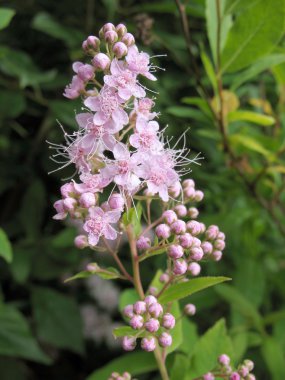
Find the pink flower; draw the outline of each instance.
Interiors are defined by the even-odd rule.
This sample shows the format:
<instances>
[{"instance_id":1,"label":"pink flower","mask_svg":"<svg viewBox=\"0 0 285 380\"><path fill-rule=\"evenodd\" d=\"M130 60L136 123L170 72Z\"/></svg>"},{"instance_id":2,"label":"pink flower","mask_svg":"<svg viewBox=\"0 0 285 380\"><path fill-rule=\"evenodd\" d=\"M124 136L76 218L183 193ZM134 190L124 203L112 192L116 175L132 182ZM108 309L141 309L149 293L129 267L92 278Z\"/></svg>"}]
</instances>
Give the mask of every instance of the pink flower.
<instances>
[{"instance_id":1,"label":"pink flower","mask_svg":"<svg viewBox=\"0 0 285 380\"><path fill-rule=\"evenodd\" d=\"M133 96L137 98L143 98L146 94L143 88L137 83L136 76L133 72L125 68L123 62L113 58L110 69L112 75L105 75L104 80L105 84L109 86L109 87L113 87L117 89L119 97L126 101Z\"/></svg>"},{"instance_id":2,"label":"pink flower","mask_svg":"<svg viewBox=\"0 0 285 380\"><path fill-rule=\"evenodd\" d=\"M144 52L139 52L137 46L134 45L129 48L126 58L129 70L130 70L137 74L140 74L151 80L156 80L155 76L153 75L149 72L151 67L150 62L150 58L148 54Z\"/></svg>"},{"instance_id":3,"label":"pink flower","mask_svg":"<svg viewBox=\"0 0 285 380\"><path fill-rule=\"evenodd\" d=\"M134 102L134 109L131 114L135 113L137 116L143 118L147 120L151 120L155 118L157 115L157 113L155 112L151 112L151 110L155 103L151 99L147 98L143 98L141 99L135 99Z\"/></svg>"},{"instance_id":4,"label":"pink flower","mask_svg":"<svg viewBox=\"0 0 285 380\"><path fill-rule=\"evenodd\" d=\"M105 179L104 180L100 174L83 173L80 177L82 183L78 184L74 181L74 187L76 192L80 194L82 194L88 192L94 193L99 192L101 192L103 188L107 186L110 182Z\"/></svg>"},{"instance_id":5,"label":"pink flower","mask_svg":"<svg viewBox=\"0 0 285 380\"><path fill-rule=\"evenodd\" d=\"M136 133L130 136L129 140L131 145L136 148L142 150L162 150L162 144L159 140L157 134L159 128L159 124L155 121L151 121L147 122L144 118L138 118L136 124Z\"/></svg>"},{"instance_id":6,"label":"pink flower","mask_svg":"<svg viewBox=\"0 0 285 380\"><path fill-rule=\"evenodd\" d=\"M98 242L100 237L103 236L107 239L111 240L115 240L117 236L117 231L109 224L115 223L118 221L121 215L121 211L115 210L105 212L99 207L93 207L89 209L89 217L84 224L83 228L88 234L88 241L91 246L95 246Z\"/></svg>"},{"instance_id":7,"label":"pink flower","mask_svg":"<svg viewBox=\"0 0 285 380\"><path fill-rule=\"evenodd\" d=\"M129 119L127 114L122 107L122 103L125 101L117 95L116 89L105 85L97 96L91 96L85 99L84 104L91 110L96 112L93 121L96 125L101 125L105 124L109 122L114 122L117 127L121 129L123 125L127 124Z\"/></svg>"},{"instance_id":8,"label":"pink flower","mask_svg":"<svg viewBox=\"0 0 285 380\"><path fill-rule=\"evenodd\" d=\"M105 166L101 171L103 178L108 178L114 181L117 185L121 186L128 191L131 192L137 188L140 184L140 180L136 173L137 168L138 164L138 156L134 154L131 156L129 151L125 145L121 143L117 143L113 150L115 161L112 161Z\"/></svg>"},{"instance_id":9,"label":"pink flower","mask_svg":"<svg viewBox=\"0 0 285 380\"><path fill-rule=\"evenodd\" d=\"M74 99L80 96L80 94L85 88L85 84L84 82L79 76L75 75L74 77L73 75L72 82L68 85L67 85L63 94L66 98L73 99Z\"/></svg>"},{"instance_id":10,"label":"pink flower","mask_svg":"<svg viewBox=\"0 0 285 380\"><path fill-rule=\"evenodd\" d=\"M91 80L94 76L94 67L88 64L86 64L76 61L78 62L74 62L72 67L74 72L76 73L81 80L85 82Z\"/></svg>"}]
</instances>

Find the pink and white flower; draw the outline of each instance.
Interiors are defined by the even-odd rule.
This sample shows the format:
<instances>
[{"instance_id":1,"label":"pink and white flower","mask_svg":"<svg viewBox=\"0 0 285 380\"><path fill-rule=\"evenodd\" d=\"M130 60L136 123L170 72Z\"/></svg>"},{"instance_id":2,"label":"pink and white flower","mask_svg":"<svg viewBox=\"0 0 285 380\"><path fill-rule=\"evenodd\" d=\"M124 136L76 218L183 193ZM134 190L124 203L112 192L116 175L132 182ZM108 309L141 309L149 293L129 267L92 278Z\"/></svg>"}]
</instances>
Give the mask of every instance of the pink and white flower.
<instances>
[{"instance_id":1,"label":"pink and white flower","mask_svg":"<svg viewBox=\"0 0 285 380\"><path fill-rule=\"evenodd\" d=\"M63 94L66 98L73 99L74 99L80 96L81 92L85 90L85 84L84 82L79 76L75 75L75 77L74 75L70 84L66 86L65 90Z\"/></svg>"},{"instance_id":2,"label":"pink and white flower","mask_svg":"<svg viewBox=\"0 0 285 380\"><path fill-rule=\"evenodd\" d=\"M163 145L159 140L157 135L159 128L159 124L155 121L151 121L147 122L144 118L138 118L136 124L136 133L130 136L129 140L131 145L136 148L142 150L155 150L157 151L162 149Z\"/></svg>"},{"instance_id":3,"label":"pink and white flower","mask_svg":"<svg viewBox=\"0 0 285 380\"><path fill-rule=\"evenodd\" d=\"M150 73L151 64L150 66L150 58L148 54L144 52L139 52L137 47L138 46L134 45L129 48L128 53L126 57L126 61L128 65L129 70L137 74L140 74L153 81L157 80L155 76Z\"/></svg>"}]
</instances>

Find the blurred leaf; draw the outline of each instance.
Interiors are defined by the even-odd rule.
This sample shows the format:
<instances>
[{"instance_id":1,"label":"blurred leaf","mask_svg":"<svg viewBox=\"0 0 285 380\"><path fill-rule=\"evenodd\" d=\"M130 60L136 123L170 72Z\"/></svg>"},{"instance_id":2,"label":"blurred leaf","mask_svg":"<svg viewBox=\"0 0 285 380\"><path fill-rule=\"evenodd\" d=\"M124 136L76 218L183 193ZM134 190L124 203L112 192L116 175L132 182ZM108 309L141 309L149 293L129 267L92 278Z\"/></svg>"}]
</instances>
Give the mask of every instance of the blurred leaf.
<instances>
[{"instance_id":1,"label":"blurred leaf","mask_svg":"<svg viewBox=\"0 0 285 380\"><path fill-rule=\"evenodd\" d=\"M75 275L65 280L65 282L67 282L79 279L83 279L88 278L93 275L97 275L103 279L108 280L116 279L120 277L120 273L119 272L116 268L110 267L106 268L102 268L97 265L97 263L92 263L93 267L94 265L94 270L83 271L78 273Z\"/></svg>"},{"instance_id":2,"label":"blurred leaf","mask_svg":"<svg viewBox=\"0 0 285 380\"><path fill-rule=\"evenodd\" d=\"M14 256L13 261L10 268L12 275L16 282L24 284L27 279L29 275L31 270L32 260L34 253L32 248L30 247L26 248L19 246L14 246Z\"/></svg>"},{"instance_id":3,"label":"blurred leaf","mask_svg":"<svg viewBox=\"0 0 285 380\"><path fill-rule=\"evenodd\" d=\"M198 334L197 327L194 322L193 322L186 318L182 318L182 327L183 341L179 348L179 350L189 357L194 349L195 345L199 338Z\"/></svg>"},{"instance_id":4,"label":"blurred leaf","mask_svg":"<svg viewBox=\"0 0 285 380\"><path fill-rule=\"evenodd\" d=\"M277 341L272 337L266 337L264 341L262 347L261 351L262 349L263 358L269 369L272 376L271 380L280 380L285 378L285 365L284 367L285 359L284 354L280 345L278 341Z\"/></svg>"},{"instance_id":5,"label":"blurred leaf","mask_svg":"<svg viewBox=\"0 0 285 380\"><path fill-rule=\"evenodd\" d=\"M119 308L121 312L122 312L126 305L133 304L140 299L137 293L134 289L127 289L122 292L121 291L119 302Z\"/></svg>"},{"instance_id":6,"label":"blurred leaf","mask_svg":"<svg viewBox=\"0 0 285 380\"><path fill-rule=\"evenodd\" d=\"M260 0L251 0L250 2L247 0L226 0L225 13L227 14L232 13L238 11L240 11L252 6L253 5Z\"/></svg>"},{"instance_id":7,"label":"blurred leaf","mask_svg":"<svg viewBox=\"0 0 285 380\"><path fill-rule=\"evenodd\" d=\"M183 103L191 105L195 105L204 113L211 118L213 117L212 113L208 104L204 99L197 97L184 97L181 99L182 103Z\"/></svg>"},{"instance_id":8,"label":"blurred leaf","mask_svg":"<svg viewBox=\"0 0 285 380\"><path fill-rule=\"evenodd\" d=\"M5 232L1 227L0 230L0 257L2 257L6 262L11 263L13 258L12 246Z\"/></svg>"},{"instance_id":9,"label":"blurred leaf","mask_svg":"<svg viewBox=\"0 0 285 380\"><path fill-rule=\"evenodd\" d=\"M1 30L7 27L10 23L16 12L12 9L6 8L2 8L1 6L0 11L0 30Z\"/></svg>"},{"instance_id":10,"label":"blurred leaf","mask_svg":"<svg viewBox=\"0 0 285 380\"><path fill-rule=\"evenodd\" d=\"M80 31L76 29L65 26L61 23L56 20L49 14L45 12L39 12L34 18L32 22L32 27L37 30L45 33L52 37L62 40L69 48L78 48L81 44L84 39L84 34Z\"/></svg>"},{"instance_id":11,"label":"blurred leaf","mask_svg":"<svg viewBox=\"0 0 285 380\"><path fill-rule=\"evenodd\" d=\"M184 380L188 369L189 367L189 359L185 354L177 353L175 356L174 362L172 368L171 366L170 375L170 380Z\"/></svg>"},{"instance_id":12,"label":"blurred leaf","mask_svg":"<svg viewBox=\"0 0 285 380\"><path fill-rule=\"evenodd\" d=\"M176 5L171 1L147 2L146 1L139 5L133 8L136 12L140 12L143 11L147 12L163 14L164 13L168 13L172 15L177 9ZM185 4L185 10L186 14L196 17L204 18L204 11L203 2L199 1L192 0L190 5L189 3Z\"/></svg>"},{"instance_id":13,"label":"blurred leaf","mask_svg":"<svg viewBox=\"0 0 285 380\"><path fill-rule=\"evenodd\" d=\"M202 50L201 55L202 62L208 78L209 79L211 83L215 93L217 93L217 80L215 71L213 66L212 63L204 50Z\"/></svg>"},{"instance_id":14,"label":"blurred leaf","mask_svg":"<svg viewBox=\"0 0 285 380\"><path fill-rule=\"evenodd\" d=\"M284 0L272 0L269 2L266 0L258 0L252 6L245 11L236 15L235 21L228 34L228 37L221 57L222 63L222 68L223 72L235 72L253 63L258 58L268 53L279 41L284 33L285 10L285 6Z\"/></svg>"},{"instance_id":15,"label":"blurred leaf","mask_svg":"<svg viewBox=\"0 0 285 380\"><path fill-rule=\"evenodd\" d=\"M222 92L223 106L223 112L224 116L226 116L230 113L234 111L239 108L240 103L238 98L235 93L232 92L228 90L223 90ZM216 111L216 113L220 112L220 100L219 96L215 96L211 101L212 108Z\"/></svg>"},{"instance_id":16,"label":"blurred leaf","mask_svg":"<svg viewBox=\"0 0 285 380\"><path fill-rule=\"evenodd\" d=\"M235 111L228 114L228 120L229 122L240 121L247 121L263 126L272 126L276 121L273 117L254 112L242 110L237 110L239 111Z\"/></svg>"},{"instance_id":17,"label":"blurred leaf","mask_svg":"<svg viewBox=\"0 0 285 380\"><path fill-rule=\"evenodd\" d=\"M114 329L113 330L113 334L114 338L117 338L125 336L136 336L140 333L139 332L138 330L134 330L132 327L128 326L121 326L123 327L118 327Z\"/></svg>"},{"instance_id":18,"label":"blurred leaf","mask_svg":"<svg viewBox=\"0 0 285 380\"><path fill-rule=\"evenodd\" d=\"M34 361L45 364L50 364L51 360L43 353L33 336L25 319L18 310L8 305L0 304L0 354L4 356L13 356Z\"/></svg>"},{"instance_id":19,"label":"blurred leaf","mask_svg":"<svg viewBox=\"0 0 285 380\"><path fill-rule=\"evenodd\" d=\"M171 331L171 335L173 340L171 346L167 348L166 352L168 354L176 350L181 344L183 340L182 327L181 311L180 310L179 304L176 300L171 306L170 313L174 315L176 322L175 326Z\"/></svg>"},{"instance_id":20,"label":"blurred leaf","mask_svg":"<svg viewBox=\"0 0 285 380\"><path fill-rule=\"evenodd\" d=\"M248 102L253 106L262 110L265 114L269 115L273 115L273 112L272 107L269 101L265 99L257 98L250 98Z\"/></svg>"},{"instance_id":21,"label":"blurred leaf","mask_svg":"<svg viewBox=\"0 0 285 380\"><path fill-rule=\"evenodd\" d=\"M210 44L211 49L214 62L217 63L217 48L218 20L217 13L216 2L212 0L206 0L206 13L207 29L207 33ZM220 50L222 51L224 46L226 42L228 33L232 25L232 19L230 15L225 15L224 13L226 2L226 0L220 0L220 15L222 22L221 21L220 38Z\"/></svg>"},{"instance_id":22,"label":"blurred leaf","mask_svg":"<svg viewBox=\"0 0 285 380\"><path fill-rule=\"evenodd\" d=\"M37 334L41 340L56 347L68 349L76 353L81 354L84 352L84 348L82 330L82 323L78 306L75 300L49 288L39 287L34 287L32 290L32 298L33 312L36 323Z\"/></svg>"},{"instance_id":23,"label":"blurred leaf","mask_svg":"<svg viewBox=\"0 0 285 380\"><path fill-rule=\"evenodd\" d=\"M231 144L236 145L241 145L248 149L259 153L268 158L272 156L271 152L262 146L261 143L252 137L243 135L241 134L233 134L235 135L230 135L229 137Z\"/></svg>"},{"instance_id":24,"label":"blurred leaf","mask_svg":"<svg viewBox=\"0 0 285 380\"><path fill-rule=\"evenodd\" d=\"M127 369L129 373L130 373L134 376L149 372L155 370L157 366L154 356L146 352L140 352L137 352L126 354L112 361L100 369L94 372L88 376L86 380L102 380L108 378L112 372L116 372L123 373Z\"/></svg>"},{"instance_id":25,"label":"blurred leaf","mask_svg":"<svg viewBox=\"0 0 285 380\"><path fill-rule=\"evenodd\" d=\"M1 100L0 105L0 118L15 118L17 117L24 111L26 107L26 103L25 98L21 92L13 91L9 90L5 89L7 90L0 90L0 96Z\"/></svg>"},{"instance_id":26,"label":"blurred leaf","mask_svg":"<svg viewBox=\"0 0 285 380\"><path fill-rule=\"evenodd\" d=\"M209 120L207 117L198 110L193 108L188 107L176 106L171 106L166 109L166 112L172 115L177 116L183 118L187 118L196 120L201 122L208 122Z\"/></svg>"},{"instance_id":27,"label":"blurred leaf","mask_svg":"<svg viewBox=\"0 0 285 380\"><path fill-rule=\"evenodd\" d=\"M201 277L197 278L191 279L189 281L175 284L171 285L159 298L160 303L165 304L169 302L172 302L176 300L182 299L206 288L213 286L222 282L231 280L230 278L224 277Z\"/></svg>"},{"instance_id":28,"label":"blurred leaf","mask_svg":"<svg viewBox=\"0 0 285 380\"><path fill-rule=\"evenodd\" d=\"M224 319L221 319L201 337L199 341L195 344L194 351L191 358L190 367L189 371L186 378L187 380L192 378L201 376L216 366L218 356L224 353L229 355L231 357L233 352L232 345L231 341L227 334L225 323Z\"/></svg>"},{"instance_id":29,"label":"blurred leaf","mask_svg":"<svg viewBox=\"0 0 285 380\"><path fill-rule=\"evenodd\" d=\"M79 100L72 101L66 100L54 100L49 102L49 106L55 119L57 119L59 123L64 125L64 127L67 127L78 128L78 126L75 119L76 111L76 110L80 109L80 104Z\"/></svg>"}]
</instances>

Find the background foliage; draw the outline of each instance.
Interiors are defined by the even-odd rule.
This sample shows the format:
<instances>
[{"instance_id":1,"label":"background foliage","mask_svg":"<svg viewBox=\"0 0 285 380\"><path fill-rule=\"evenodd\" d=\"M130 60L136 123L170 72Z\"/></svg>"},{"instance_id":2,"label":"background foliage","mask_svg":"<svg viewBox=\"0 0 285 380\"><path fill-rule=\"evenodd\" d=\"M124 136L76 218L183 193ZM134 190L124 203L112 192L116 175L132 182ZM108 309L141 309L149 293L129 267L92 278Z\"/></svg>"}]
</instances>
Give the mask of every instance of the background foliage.
<instances>
[{"instance_id":1,"label":"background foliage","mask_svg":"<svg viewBox=\"0 0 285 380\"><path fill-rule=\"evenodd\" d=\"M89 252L79 252L73 247L74 227L67 223L65 227L52 220L52 203L58 198L61 179L73 174L67 169L48 174L55 169L46 140L59 142L64 139L56 119L69 131L75 128L74 113L80 110L78 103L65 100L62 96L64 86L71 80L71 61L82 58L81 43L86 35L97 33L102 24L108 21L125 23L137 37L141 47L153 54L168 54L158 59L160 66L168 70L158 72L159 79L154 88L157 92L157 108L161 113L161 124L169 124L168 133L176 139L187 130L187 142L194 155L201 152L204 158L200 166L193 166L193 178L206 193L203 209L204 222L218 224L227 235L227 249L223 261L205 268L209 274L230 276L233 281L191 296L190 300L197 305L197 317L182 323L184 340L170 360L172 379L189 379L210 369L220 349L233 354L235 362L246 356L256 361L256 378L279 380L285 379L285 289L284 285L285 197L285 49L284 45L285 17L285 0L221 0L219 16L214 0L190 0L185 4L169 0L155 1L114 0L84 1L11 0L1 2L0 19L0 113L1 196L0 265L1 286L0 323L0 358L1 380L50 379L77 379L102 380L113 370L127 369L144 379L154 379L154 375L144 374L156 368L153 358L141 352L120 356L122 352L110 336L111 326L119 324L120 316L116 310L119 288L97 279L64 284L64 279L77 272L95 256ZM162 259L159 255L154 265L146 263L143 269L145 282L150 281ZM180 25L183 14L188 16L189 25ZM125 292L121 298L121 303L132 296ZM99 371L98 370L112 359L116 360ZM127 254L122 257L128 267ZM110 260L101 255L100 260Z\"/></svg>"}]
</instances>

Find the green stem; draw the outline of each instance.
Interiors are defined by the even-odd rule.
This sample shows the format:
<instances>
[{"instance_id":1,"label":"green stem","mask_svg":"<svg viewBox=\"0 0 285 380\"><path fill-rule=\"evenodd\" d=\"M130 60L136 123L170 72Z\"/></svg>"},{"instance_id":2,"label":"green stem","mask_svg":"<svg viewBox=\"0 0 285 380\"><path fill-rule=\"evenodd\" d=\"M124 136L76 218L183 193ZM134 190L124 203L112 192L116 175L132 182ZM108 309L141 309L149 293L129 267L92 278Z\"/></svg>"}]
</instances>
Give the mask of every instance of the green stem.
<instances>
[{"instance_id":1,"label":"green stem","mask_svg":"<svg viewBox=\"0 0 285 380\"><path fill-rule=\"evenodd\" d=\"M154 352L155 357L157 362L162 379L163 380L169 380L169 378L167 370L163 359L161 353L160 349L157 347Z\"/></svg>"}]
</instances>

